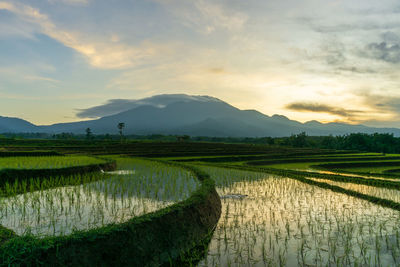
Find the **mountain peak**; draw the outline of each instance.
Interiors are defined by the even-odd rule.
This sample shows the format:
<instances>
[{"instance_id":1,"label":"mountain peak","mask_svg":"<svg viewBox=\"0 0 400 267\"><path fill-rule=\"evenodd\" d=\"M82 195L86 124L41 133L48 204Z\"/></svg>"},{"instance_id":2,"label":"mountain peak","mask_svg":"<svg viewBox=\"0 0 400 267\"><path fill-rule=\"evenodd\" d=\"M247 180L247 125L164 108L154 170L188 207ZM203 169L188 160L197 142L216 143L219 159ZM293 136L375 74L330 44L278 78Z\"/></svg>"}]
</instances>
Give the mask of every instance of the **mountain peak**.
<instances>
[{"instance_id":1,"label":"mountain peak","mask_svg":"<svg viewBox=\"0 0 400 267\"><path fill-rule=\"evenodd\" d=\"M319 126L324 124L320 122L315 120L310 120L312 121L308 121L304 123L305 125L312 126Z\"/></svg>"},{"instance_id":2,"label":"mountain peak","mask_svg":"<svg viewBox=\"0 0 400 267\"><path fill-rule=\"evenodd\" d=\"M147 103L151 105L157 104L158 105L166 106L172 103L179 102L188 102L192 101L201 102L224 102L219 99L214 97L213 97L205 95L197 95L177 94L159 94L161 95L157 95L150 97L141 99L136 101L143 103Z\"/></svg>"},{"instance_id":3,"label":"mountain peak","mask_svg":"<svg viewBox=\"0 0 400 267\"><path fill-rule=\"evenodd\" d=\"M117 114L137 107L146 105L155 107L160 108L164 108L169 105L179 102L216 102L225 103L225 102L217 98L209 96L203 95L172 94L162 94L140 99L113 99L109 100L104 104L92 107L85 109L79 109L77 115L78 117L83 118L98 118L111 115Z\"/></svg>"},{"instance_id":4,"label":"mountain peak","mask_svg":"<svg viewBox=\"0 0 400 267\"><path fill-rule=\"evenodd\" d=\"M276 114L274 114L271 118L275 119L284 120L289 120L289 118L285 117L287 116Z\"/></svg>"},{"instance_id":5,"label":"mountain peak","mask_svg":"<svg viewBox=\"0 0 400 267\"><path fill-rule=\"evenodd\" d=\"M85 118L92 117L97 119L70 123L64 123L47 126L36 126L20 119L0 117L0 132L41 132L52 133L69 132L81 134L85 134L85 130L89 128L96 134L117 133L117 124L123 121L127 126L125 130L125 134L187 134L195 136L201 135L214 136L258 137L263 136L286 136L292 133L305 132L309 135L340 135L357 132L373 133L377 132L392 133L396 136L400 136L400 129L369 128L361 125L352 125L341 123L330 123L322 124L316 121L301 123L290 119L285 116L276 114L270 117L255 110L241 110L217 98L204 95L170 94L163 94L137 100L121 99L113 99L102 105L80 110L80 116Z\"/></svg>"}]
</instances>

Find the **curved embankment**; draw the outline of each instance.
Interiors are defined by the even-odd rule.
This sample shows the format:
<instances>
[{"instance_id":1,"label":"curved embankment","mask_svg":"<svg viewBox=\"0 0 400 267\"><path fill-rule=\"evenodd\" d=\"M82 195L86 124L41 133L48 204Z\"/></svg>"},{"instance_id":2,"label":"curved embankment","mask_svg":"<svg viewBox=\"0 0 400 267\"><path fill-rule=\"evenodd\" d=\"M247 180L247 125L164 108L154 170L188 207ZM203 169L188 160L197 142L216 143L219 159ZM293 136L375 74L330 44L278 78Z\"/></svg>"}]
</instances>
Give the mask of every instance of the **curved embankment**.
<instances>
[{"instance_id":1,"label":"curved embankment","mask_svg":"<svg viewBox=\"0 0 400 267\"><path fill-rule=\"evenodd\" d=\"M113 160L107 160L103 163L91 164L87 165L66 167L62 168L52 169L4 169L0 170L0 187L5 185L7 183L11 183L20 182L24 180L29 179L33 177L38 178L52 177L59 176L65 176L77 174L81 174L90 172L101 171L99 170L107 171L111 171L116 169L116 162Z\"/></svg>"},{"instance_id":2,"label":"curved embankment","mask_svg":"<svg viewBox=\"0 0 400 267\"><path fill-rule=\"evenodd\" d=\"M390 163L391 162L387 160L396 160L400 160L400 157L396 156L390 157L379 156L373 157L363 157L339 157L331 158L327 157L311 158L296 158L280 159L262 160L258 160L250 161L245 164L254 166L267 165L277 164L292 163L314 163L323 162L321 163L330 162L325 164L319 164L322 165L334 165L334 166L338 165L346 167L356 167L371 166L368 164L372 163L375 166L383 166L380 164L386 162ZM397 161L398 166L400 161Z\"/></svg>"},{"instance_id":3,"label":"curved embankment","mask_svg":"<svg viewBox=\"0 0 400 267\"><path fill-rule=\"evenodd\" d=\"M327 164L311 165L312 168L320 170L326 170L340 173L341 172L343 173L363 175L376 176L391 178L400 178L399 174L400 169L397 168L384 170L381 173L372 171L356 171L348 170L348 168L352 168L365 167L369 168L378 167L397 167L400 165L400 161L391 162L381 161L375 162L366 162L344 163L335 163L337 164L331 163Z\"/></svg>"},{"instance_id":4,"label":"curved embankment","mask_svg":"<svg viewBox=\"0 0 400 267\"><path fill-rule=\"evenodd\" d=\"M64 155L60 153L55 151L0 151L0 157L22 157L20 156L27 157L48 156L62 156Z\"/></svg>"},{"instance_id":5,"label":"curved embankment","mask_svg":"<svg viewBox=\"0 0 400 267\"><path fill-rule=\"evenodd\" d=\"M70 175L81 174L103 170L108 171L112 171L116 169L116 160L105 160L104 163L79 166L68 167L56 169L4 169L0 170L0 192L5 185L10 184L13 186L26 181L32 182L32 177L39 178L39 183L35 183L35 187L29 187L29 190L34 190L32 191L47 189L54 186L64 186L69 185L69 179L65 181L61 178ZM18 236L13 231L0 225L0 246L8 240ZM47 177L55 177L59 178L58 183L43 185ZM12 194L21 193L26 193L26 187L13 187ZM1 192L0 196L7 196L6 192ZM3 265L1 260L0 262L0 266ZM81 182L86 182L82 180Z\"/></svg>"},{"instance_id":6,"label":"curved embankment","mask_svg":"<svg viewBox=\"0 0 400 267\"><path fill-rule=\"evenodd\" d=\"M0 246L5 242L10 239L17 236L13 231L4 227L0 225Z\"/></svg>"},{"instance_id":7,"label":"curved embankment","mask_svg":"<svg viewBox=\"0 0 400 267\"><path fill-rule=\"evenodd\" d=\"M344 169L348 168L363 167L383 167L390 166L388 167L394 166L398 166L400 165L400 161L376 161L372 162L358 162L338 163L332 163L315 165L321 168L328 169L339 169L344 168Z\"/></svg>"},{"instance_id":8,"label":"curved embankment","mask_svg":"<svg viewBox=\"0 0 400 267\"><path fill-rule=\"evenodd\" d=\"M359 198L384 207L389 208L400 211L400 203L395 202L391 200L379 198L374 196L367 195L359 192L322 182L315 181L307 178L310 177L330 180L334 181L352 183L368 185L373 186L394 189L399 189L400 187L399 183L395 182L363 178L337 175L328 175L317 173L300 171L269 168L263 168L250 166L238 165L220 165L220 167L227 167L237 169L252 171L263 172L280 176L294 179L304 183L316 186L323 188L328 189L334 192L347 194L347 195Z\"/></svg>"},{"instance_id":9,"label":"curved embankment","mask_svg":"<svg viewBox=\"0 0 400 267\"><path fill-rule=\"evenodd\" d=\"M208 241L219 219L221 212L221 204L220 199L215 189L215 184L207 174L193 167L177 164L194 173L201 182L200 188L186 200L157 211L134 218L122 224L112 225L86 231L76 232L70 235L58 237L49 237L41 239L29 236L12 238L0 247L0 261L3 266L13 265L34 266L38 265L53 266L143 266L172 265L177 262L182 263L194 262L198 260L189 251Z\"/></svg>"}]
</instances>

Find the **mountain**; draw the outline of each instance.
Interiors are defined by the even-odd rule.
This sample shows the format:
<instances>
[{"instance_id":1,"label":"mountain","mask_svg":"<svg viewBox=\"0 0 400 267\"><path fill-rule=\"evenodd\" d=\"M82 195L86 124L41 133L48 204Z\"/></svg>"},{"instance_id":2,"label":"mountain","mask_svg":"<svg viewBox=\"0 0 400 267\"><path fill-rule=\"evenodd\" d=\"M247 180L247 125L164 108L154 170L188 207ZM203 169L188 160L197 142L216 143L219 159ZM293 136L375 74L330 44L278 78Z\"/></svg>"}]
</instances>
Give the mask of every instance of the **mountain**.
<instances>
[{"instance_id":1,"label":"mountain","mask_svg":"<svg viewBox=\"0 0 400 267\"><path fill-rule=\"evenodd\" d=\"M193 136L223 136L240 137L287 136L305 131L309 135L340 135L357 132L370 133L392 133L396 136L400 136L400 129L392 128L376 128L359 125L352 125L341 123L328 123L324 124L316 121L301 123L280 115L269 116L254 110L241 110L219 99L208 96L193 96L181 94L171 94L167 95L159 95L138 100L114 100L104 105L95 107L80 111L80 115L93 116L100 114L109 114L100 118L87 121L54 124L47 126L36 126L26 121L20 119L0 117L0 132L38 132L53 133L70 132L84 135L86 128L90 128L94 134L103 134L107 133L114 134L118 132L117 126L118 122L124 122L126 126L124 130L124 134L187 134Z\"/></svg>"},{"instance_id":2,"label":"mountain","mask_svg":"<svg viewBox=\"0 0 400 267\"><path fill-rule=\"evenodd\" d=\"M36 132L38 131L38 127L31 123L22 119L10 117L4 117L0 116L0 133L11 132Z\"/></svg>"}]
</instances>

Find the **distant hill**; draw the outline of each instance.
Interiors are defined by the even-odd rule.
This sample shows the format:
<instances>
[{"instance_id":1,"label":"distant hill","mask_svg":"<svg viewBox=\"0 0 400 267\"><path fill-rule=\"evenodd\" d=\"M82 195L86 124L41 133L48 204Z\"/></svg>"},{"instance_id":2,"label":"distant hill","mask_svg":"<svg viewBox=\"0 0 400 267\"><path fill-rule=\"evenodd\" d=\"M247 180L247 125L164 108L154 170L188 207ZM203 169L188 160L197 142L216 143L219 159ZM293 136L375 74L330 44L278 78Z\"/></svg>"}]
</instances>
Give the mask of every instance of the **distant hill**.
<instances>
[{"instance_id":1,"label":"distant hill","mask_svg":"<svg viewBox=\"0 0 400 267\"><path fill-rule=\"evenodd\" d=\"M376 128L359 125L353 125L341 123L329 123L325 124L315 121L303 123L289 119L281 115L268 116L255 110L241 110L217 98L206 96L193 96L181 94L159 95L138 100L120 101L123 105L119 105L117 110L110 107L104 107L108 113L116 113L92 120L68 123L62 123L46 126L37 126L23 120L15 118L0 117L0 132L36 132L55 133L68 132L80 134L84 134L86 128L90 128L94 134L117 134L117 126L118 122L124 122L126 126L124 130L125 134L187 134L192 136L241 137L258 137L269 136L273 137L288 136L305 131L309 135L340 135L359 132L366 133L392 133L396 136L400 136L400 129L394 128ZM101 113L103 107L99 106L86 110Z\"/></svg>"},{"instance_id":2,"label":"distant hill","mask_svg":"<svg viewBox=\"0 0 400 267\"><path fill-rule=\"evenodd\" d=\"M40 128L31 123L22 119L9 117L4 117L0 116L0 133L11 132L37 132Z\"/></svg>"}]
</instances>

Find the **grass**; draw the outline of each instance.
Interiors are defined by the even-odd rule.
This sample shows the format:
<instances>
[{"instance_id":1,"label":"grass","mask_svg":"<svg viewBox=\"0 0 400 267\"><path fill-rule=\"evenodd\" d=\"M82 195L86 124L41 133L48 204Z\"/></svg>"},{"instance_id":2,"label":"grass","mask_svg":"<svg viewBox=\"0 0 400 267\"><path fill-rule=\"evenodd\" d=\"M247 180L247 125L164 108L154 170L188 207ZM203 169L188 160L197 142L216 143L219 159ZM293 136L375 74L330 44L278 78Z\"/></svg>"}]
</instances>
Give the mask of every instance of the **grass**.
<instances>
[{"instance_id":1,"label":"grass","mask_svg":"<svg viewBox=\"0 0 400 267\"><path fill-rule=\"evenodd\" d=\"M45 156L41 157L0 157L0 170L5 169L53 169L69 167L86 165L104 163L105 161L101 159L87 156Z\"/></svg>"},{"instance_id":2,"label":"grass","mask_svg":"<svg viewBox=\"0 0 400 267\"><path fill-rule=\"evenodd\" d=\"M166 163L162 166L174 168L179 167L181 171L188 172L196 177L201 182L201 186L188 198L170 206L130 219L126 223L112 224L84 231L75 231L69 235L36 238L29 234L25 236L12 238L0 247L0 266L35 266L39 265L54 266L63 266L67 265L76 266L152 266L178 262L190 265L197 261L203 253L193 252L192 248L204 247L211 234L220 215L220 201L215 191L214 184L208 175L195 168L178 164ZM161 163L145 161L151 168Z\"/></svg>"},{"instance_id":3,"label":"grass","mask_svg":"<svg viewBox=\"0 0 400 267\"><path fill-rule=\"evenodd\" d=\"M379 167L361 167L345 168L344 170L349 172L360 173L366 173L383 174L389 170L393 170L393 166L381 166ZM400 161L399 163L399 168L400 166Z\"/></svg>"},{"instance_id":4,"label":"grass","mask_svg":"<svg viewBox=\"0 0 400 267\"><path fill-rule=\"evenodd\" d=\"M166 143L132 144L118 145L100 148L86 146L83 151L94 151L97 155L111 149L114 156L107 156L102 159L89 157L99 161L116 160L118 165L117 172L84 174L46 178L40 182L34 178L4 184L0 193L0 223L13 231L0 228L0 242L5 242L0 253L10 263L16 263L13 256L26 263L42 259L49 265L55 263L42 255L63 255L62 262L66 264L69 260L82 263L82 258L88 258L86 264L99 264L99 254L110 264L125 264L146 254L147 260L140 265L150 264L179 256L186 265L197 264L198 257L185 250L185 254L180 253L181 244L200 247L199 255L206 255L198 266L400 266L400 183L395 179L389 179L324 173L318 170L311 172L305 171L317 164L345 164L346 170L359 171L360 165L371 165L369 171L389 167L382 165L390 161L397 165L399 155L384 155L377 153L339 153L298 149L281 150L265 146L241 146L198 144ZM222 197L222 215L213 233L208 230L214 225L218 210L219 201L213 193L214 185L207 174L215 181L217 193ZM120 154L143 155L155 158L159 157L171 161L162 163L154 160L121 157ZM18 168L42 165L36 156L33 161L18 165ZM49 159L47 167L52 168L65 164L55 160L69 157L53 157L56 164ZM200 242L206 237L212 236L210 245ZM65 145L62 149L80 150ZM204 183L199 183L195 176L203 178ZM189 162L184 165L175 161Z\"/></svg>"},{"instance_id":5,"label":"grass","mask_svg":"<svg viewBox=\"0 0 400 267\"><path fill-rule=\"evenodd\" d=\"M112 223L121 223L133 217L165 207L188 197L198 186L199 182L187 171L155 162L137 159L118 158L117 162L120 171L125 170L121 176L118 172L80 175L70 178L77 181L95 181L76 185L11 195L15 185L5 186L4 193L9 197L0 199L0 207L1 213L0 224L14 231L20 235L27 233L41 236L46 235L63 235L68 234L75 230L84 230L99 227ZM95 179L96 175L101 177ZM55 180L50 178L49 181Z\"/></svg>"},{"instance_id":6,"label":"grass","mask_svg":"<svg viewBox=\"0 0 400 267\"><path fill-rule=\"evenodd\" d=\"M314 181L326 183L333 185L338 186L345 189L354 191L359 192L363 194L375 197L392 201L398 203L400 203L400 190L384 188L382 188L371 186L361 184L347 183L328 180L315 178L307 178Z\"/></svg>"},{"instance_id":7,"label":"grass","mask_svg":"<svg viewBox=\"0 0 400 267\"><path fill-rule=\"evenodd\" d=\"M217 191L220 195L235 194L249 195L242 199L223 198L222 203L222 216L212 239L207 258L201 262L199 266L232 266L236 265L255 266L302 266L351 265L380 265L385 266L399 264L399 233L400 229L397 223L400 218L400 212L392 209L378 206L365 200L331 191L315 186L306 184L296 180L258 172L253 172L202 166L202 169L210 174L212 178L216 180Z\"/></svg>"}]
</instances>

